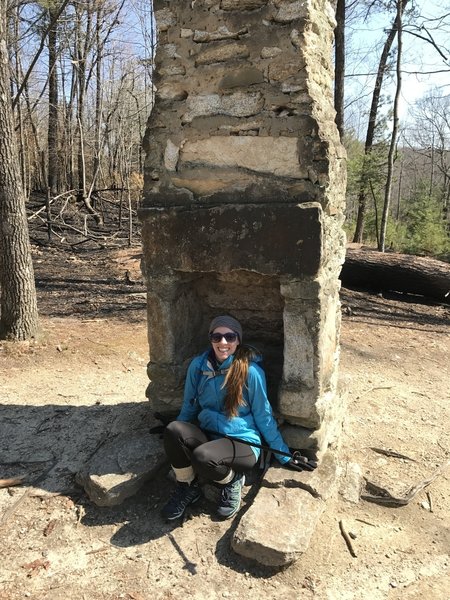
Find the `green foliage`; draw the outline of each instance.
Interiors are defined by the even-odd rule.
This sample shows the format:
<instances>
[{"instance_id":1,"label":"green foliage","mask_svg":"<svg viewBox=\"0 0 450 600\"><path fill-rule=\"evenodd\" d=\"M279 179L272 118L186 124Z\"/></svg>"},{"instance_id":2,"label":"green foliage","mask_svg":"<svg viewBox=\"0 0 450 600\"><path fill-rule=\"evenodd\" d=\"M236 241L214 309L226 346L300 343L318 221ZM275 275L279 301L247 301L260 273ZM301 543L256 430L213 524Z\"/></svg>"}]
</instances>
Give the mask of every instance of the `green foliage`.
<instances>
[{"instance_id":1,"label":"green foliage","mask_svg":"<svg viewBox=\"0 0 450 600\"><path fill-rule=\"evenodd\" d=\"M374 197L378 200L382 197L386 175L385 170L387 158L387 146L383 143L379 143L373 146L372 150L369 155L364 156L364 144L353 138L347 136L344 142L347 152L348 159L347 164L347 172L346 215L348 224L355 220L358 209L358 198L361 186L364 181L367 196L368 216L374 205ZM352 238L354 230L348 232ZM369 226L369 236L370 234L370 224Z\"/></svg>"},{"instance_id":2,"label":"green foliage","mask_svg":"<svg viewBox=\"0 0 450 600\"><path fill-rule=\"evenodd\" d=\"M439 199L441 195L439 190L437 189L434 194L430 195L423 182L418 188L414 196L411 198L404 216L404 221L406 228L403 244L405 252L416 254L427 254L435 256L444 256L450 254L450 233L446 222L443 217L442 205Z\"/></svg>"},{"instance_id":3,"label":"green foliage","mask_svg":"<svg viewBox=\"0 0 450 600\"><path fill-rule=\"evenodd\" d=\"M429 182L419 180L412 189L407 186L409 198L404 198L399 202L402 209L397 220L397 201L393 203L387 225L386 240L386 248L400 252L415 254L424 254L443 258L450 257L450 232L443 216L442 204L443 192L440 186L436 185L433 195L429 194ZM364 231L364 240L367 245L377 246L381 216L384 199L384 190L386 178L386 166L387 146L381 142L375 145L370 155L364 157L364 144L354 136L347 134L344 140L348 158L347 167L346 221L344 226L348 239L352 239L355 230L358 207L358 197L361 185L361 179L364 178L367 192L367 206Z\"/></svg>"}]
</instances>

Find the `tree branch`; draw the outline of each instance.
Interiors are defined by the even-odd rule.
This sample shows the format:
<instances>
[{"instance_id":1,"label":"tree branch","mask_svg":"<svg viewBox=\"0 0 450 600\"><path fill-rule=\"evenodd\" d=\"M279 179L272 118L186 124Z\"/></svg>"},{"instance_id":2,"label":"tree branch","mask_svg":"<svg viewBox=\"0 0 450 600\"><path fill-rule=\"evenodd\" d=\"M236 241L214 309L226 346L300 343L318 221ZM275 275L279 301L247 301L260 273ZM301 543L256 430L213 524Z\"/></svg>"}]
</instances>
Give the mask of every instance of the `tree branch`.
<instances>
[{"instance_id":1,"label":"tree branch","mask_svg":"<svg viewBox=\"0 0 450 600\"><path fill-rule=\"evenodd\" d=\"M37 62L43 50L45 45L45 41L50 31L58 20L64 10L69 3L70 0L64 0L60 8L51 20L49 24L41 38L41 42L37 52L32 61L12 103L12 106L14 109L20 97Z\"/></svg>"}]
</instances>

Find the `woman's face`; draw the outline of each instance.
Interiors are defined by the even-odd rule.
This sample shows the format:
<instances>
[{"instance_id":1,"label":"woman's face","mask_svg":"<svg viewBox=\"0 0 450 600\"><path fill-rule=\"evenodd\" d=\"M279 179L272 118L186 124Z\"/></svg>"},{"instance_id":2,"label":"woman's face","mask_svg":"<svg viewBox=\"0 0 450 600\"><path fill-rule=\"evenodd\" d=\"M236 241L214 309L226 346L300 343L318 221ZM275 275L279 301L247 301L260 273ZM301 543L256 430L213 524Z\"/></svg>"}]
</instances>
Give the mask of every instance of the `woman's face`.
<instances>
[{"instance_id":1,"label":"woman's face","mask_svg":"<svg viewBox=\"0 0 450 600\"><path fill-rule=\"evenodd\" d=\"M214 338L220 336L221 339L217 342L211 339L211 343L216 357L220 363L226 360L230 356L234 354L239 344L239 338L234 331L226 327L221 326L214 329L212 335ZM235 341L227 341L224 334L235 334Z\"/></svg>"}]
</instances>

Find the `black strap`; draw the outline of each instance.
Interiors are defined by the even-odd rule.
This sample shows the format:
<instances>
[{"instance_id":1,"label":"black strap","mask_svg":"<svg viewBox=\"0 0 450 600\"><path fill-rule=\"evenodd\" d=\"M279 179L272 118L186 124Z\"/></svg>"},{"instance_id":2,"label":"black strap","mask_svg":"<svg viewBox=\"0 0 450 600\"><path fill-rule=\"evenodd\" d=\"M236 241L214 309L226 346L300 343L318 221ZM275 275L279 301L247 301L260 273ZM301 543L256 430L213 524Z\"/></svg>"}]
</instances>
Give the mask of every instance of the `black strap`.
<instances>
[{"instance_id":1,"label":"black strap","mask_svg":"<svg viewBox=\"0 0 450 600\"><path fill-rule=\"evenodd\" d=\"M219 436L229 440L239 442L249 446L258 448L265 451L270 452L291 458L293 457L293 453L287 453L283 451L274 449L269 446L247 441L237 437L231 436L213 430L201 429L206 433Z\"/></svg>"}]
</instances>

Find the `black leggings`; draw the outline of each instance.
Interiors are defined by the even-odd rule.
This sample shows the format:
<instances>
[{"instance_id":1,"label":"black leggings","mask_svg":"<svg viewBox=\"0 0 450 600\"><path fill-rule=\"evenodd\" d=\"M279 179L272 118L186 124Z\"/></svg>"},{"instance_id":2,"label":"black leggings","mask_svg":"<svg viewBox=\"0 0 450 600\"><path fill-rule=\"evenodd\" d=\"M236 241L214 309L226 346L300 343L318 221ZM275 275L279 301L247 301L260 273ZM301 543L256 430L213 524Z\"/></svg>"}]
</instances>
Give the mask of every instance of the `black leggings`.
<instances>
[{"instance_id":1,"label":"black leggings","mask_svg":"<svg viewBox=\"0 0 450 600\"><path fill-rule=\"evenodd\" d=\"M164 435L164 447L171 464L175 468L185 468L192 465L196 473L207 480L220 481L227 477L231 469L240 473L250 470L256 463L257 459L250 446L227 438L223 438L215 440L209 440L206 434L198 427L190 423L179 421L173 421L166 427Z\"/></svg>"}]
</instances>

